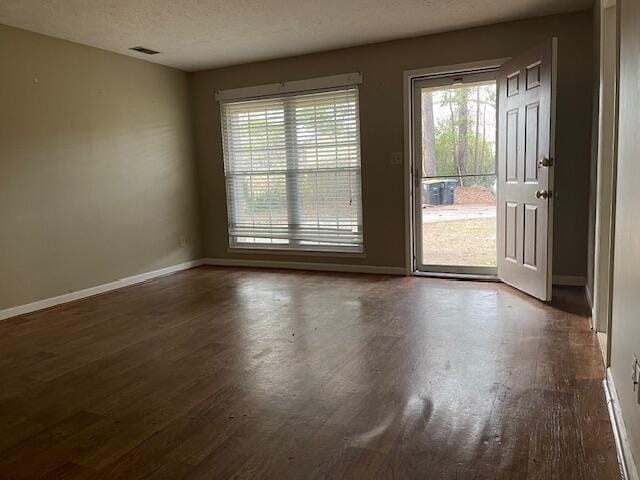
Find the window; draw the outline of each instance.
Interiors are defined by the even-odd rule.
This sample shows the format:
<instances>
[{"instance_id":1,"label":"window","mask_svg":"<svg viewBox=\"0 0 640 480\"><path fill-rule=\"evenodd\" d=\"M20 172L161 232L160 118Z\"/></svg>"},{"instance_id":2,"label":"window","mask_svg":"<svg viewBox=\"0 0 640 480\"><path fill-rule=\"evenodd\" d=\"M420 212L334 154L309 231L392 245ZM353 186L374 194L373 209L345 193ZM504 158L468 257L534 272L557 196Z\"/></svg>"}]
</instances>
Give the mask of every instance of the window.
<instances>
[{"instance_id":1,"label":"window","mask_svg":"<svg viewBox=\"0 0 640 480\"><path fill-rule=\"evenodd\" d=\"M359 251L363 250L358 94L357 88L343 88L336 90L221 103L224 158L228 208L230 246L286 249L346 251Z\"/></svg>"}]
</instances>

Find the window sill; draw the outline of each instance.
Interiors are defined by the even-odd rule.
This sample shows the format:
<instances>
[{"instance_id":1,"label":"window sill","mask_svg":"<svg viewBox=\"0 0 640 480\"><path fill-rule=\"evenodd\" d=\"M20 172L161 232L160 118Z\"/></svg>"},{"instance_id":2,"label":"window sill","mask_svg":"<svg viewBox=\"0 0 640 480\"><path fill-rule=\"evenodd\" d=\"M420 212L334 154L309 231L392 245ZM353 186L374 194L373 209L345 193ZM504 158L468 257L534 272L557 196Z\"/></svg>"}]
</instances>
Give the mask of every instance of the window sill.
<instances>
[{"instance_id":1,"label":"window sill","mask_svg":"<svg viewBox=\"0 0 640 480\"><path fill-rule=\"evenodd\" d=\"M230 253L255 254L271 254L295 256L310 256L333 257L366 258L365 251L341 250L319 249L308 248L302 249L292 249L273 247L274 248L261 246L259 247L244 247L230 246L226 251Z\"/></svg>"}]
</instances>

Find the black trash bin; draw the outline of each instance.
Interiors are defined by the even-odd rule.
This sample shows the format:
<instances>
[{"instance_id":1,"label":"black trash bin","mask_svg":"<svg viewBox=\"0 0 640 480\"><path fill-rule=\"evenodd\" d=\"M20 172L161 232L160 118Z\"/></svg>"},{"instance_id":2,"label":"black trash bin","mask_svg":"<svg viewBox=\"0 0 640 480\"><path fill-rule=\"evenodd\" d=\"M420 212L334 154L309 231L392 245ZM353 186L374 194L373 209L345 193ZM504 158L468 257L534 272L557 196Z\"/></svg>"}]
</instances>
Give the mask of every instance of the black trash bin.
<instances>
[{"instance_id":1,"label":"black trash bin","mask_svg":"<svg viewBox=\"0 0 640 480\"><path fill-rule=\"evenodd\" d=\"M422 182L423 203L429 205L440 205L442 198L442 181L430 180Z\"/></svg>"},{"instance_id":2,"label":"black trash bin","mask_svg":"<svg viewBox=\"0 0 640 480\"><path fill-rule=\"evenodd\" d=\"M457 179L447 179L441 182L442 187L441 200L441 204L446 205L450 205L454 204L455 198L455 191L457 184Z\"/></svg>"}]
</instances>

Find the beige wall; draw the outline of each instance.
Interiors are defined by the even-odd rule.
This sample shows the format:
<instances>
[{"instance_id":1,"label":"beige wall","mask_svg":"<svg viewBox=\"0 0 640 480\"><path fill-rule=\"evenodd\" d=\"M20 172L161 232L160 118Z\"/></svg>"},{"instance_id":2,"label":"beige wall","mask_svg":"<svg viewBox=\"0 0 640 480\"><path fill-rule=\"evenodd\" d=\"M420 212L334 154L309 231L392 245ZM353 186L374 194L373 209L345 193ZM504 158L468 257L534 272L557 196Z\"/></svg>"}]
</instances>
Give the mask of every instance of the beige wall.
<instances>
[{"instance_id":1,"label":"beige wall","mask_svg":"<svg viewBox=\"0 0 640 480\"><path fill-rule=\"evenodd\" d=\"M640 128L640 33L640 3L636 0L618 0L620 21L620 68L619 91L618 158L615 234L614 246L615 250L613 285L611 340L611 367L626 427L636 464L640 464L640 406L638 402L638 392L634 390L631 378L632 355L640 357L640 223L637 218L640 207L640 151L638 147L638 132Z\"/></svg>"},{"instance_id":2,"label":"beige wall","mask_svg":"<svg viewBox=\"0 0 640 480\"><path fill-rule=\"evenodd\" d=\"M188 74L131 58L0 25L0 309L11 307L89 287L195 258L200 256L198 219L193 160ZM178 247L181 234L190 242L185 248Z\"/></svg>"},{"instance_id":3,"label":"beige wall","mask_svg":"<svg viewBox=\"0 0 640 480\"><path fill-rule=\"evenodd\" d=\"M390 153L403 151L403 70L439 66L516 55L542 40L554 36L559 36L559 61L558 80L556 189L559 193L556 203L554 274L585 276L586 267L592 90L592 15L590 11L501 24L461 31L297 57L212 70L193 74L197 154L199 174L204 250L208 257L279 260L297 260L311 262L335 262L381 266L405 266L405 250L404 169L390 162ZM216 90L343 73L361 71L365 79L360 90L364 227L366 258L279 255L233 254L227 251L227 224L220 127L219 106L213 98Z\"/></svg>"},{"instance_id":4,"label":"beige wall","mask_svg":"<svg viewBox=\"0 0 640 480\"><path fill-rule=\"evenodd\" d=\"M235 254L235 258L327 262L404 267L404 169L390 162L390 153L404 150L402 73L407 69L451 64L515 55L549 36L559 36L559 72L556 224L554 273L585 276L590 127L592 12L583 12L530 20L190 74L88 47L0 25L0 106L0 221L0 310L74 291L199 257L234 258L227 250L226 208L218 105L213 98L214 90L358 71L364 74L361 96L363 190L366 257ZM179 247L179 236L187 237L187 246ZM195 162L192 142L195 131Z\"/></svg>"}]
</instances>

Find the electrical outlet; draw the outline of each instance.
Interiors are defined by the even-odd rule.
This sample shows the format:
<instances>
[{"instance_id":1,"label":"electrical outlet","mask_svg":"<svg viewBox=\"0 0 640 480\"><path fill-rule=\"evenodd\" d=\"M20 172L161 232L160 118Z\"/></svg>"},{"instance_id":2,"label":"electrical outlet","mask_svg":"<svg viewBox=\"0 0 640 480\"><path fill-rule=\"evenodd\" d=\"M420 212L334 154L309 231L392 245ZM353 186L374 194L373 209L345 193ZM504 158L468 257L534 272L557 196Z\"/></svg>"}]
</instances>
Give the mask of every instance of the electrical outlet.
<instances>
[{"instance_id":1,"label":"electrical outlet","mask_svg":"<svg viewBox=\"0 0 640 480\"><path fill-rule=\"evenodd\" d=\"M180 248L184 248L187 244L187 241L185 236L180 236L179 239L179 244Z\"/></svg>"}]
</instances>

